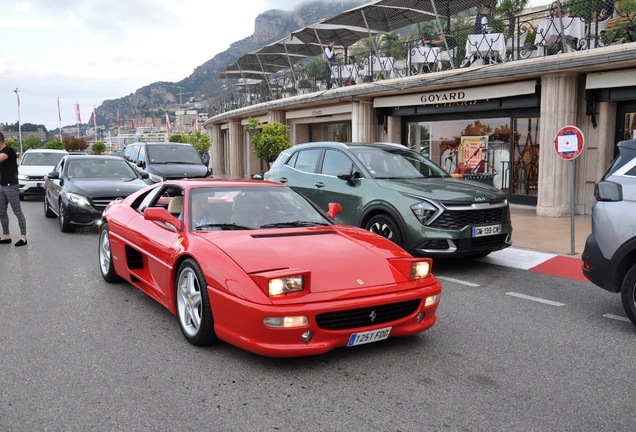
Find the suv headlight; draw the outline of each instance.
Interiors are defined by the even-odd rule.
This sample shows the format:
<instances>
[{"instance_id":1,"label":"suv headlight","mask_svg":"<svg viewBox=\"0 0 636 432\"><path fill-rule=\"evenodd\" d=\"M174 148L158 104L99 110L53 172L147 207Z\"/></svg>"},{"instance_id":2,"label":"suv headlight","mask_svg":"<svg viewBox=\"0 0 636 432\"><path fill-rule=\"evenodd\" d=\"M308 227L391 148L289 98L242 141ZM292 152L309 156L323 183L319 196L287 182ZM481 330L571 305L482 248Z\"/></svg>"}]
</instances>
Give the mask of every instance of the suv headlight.
<instances>
[{"instance_id":1,"label":"suv headlight","mask_svg":"<svg viewBox=\"0 0 636 432\"><path fill-rule=\"evenodd\" d=\"M19 180L29 180L29 176L27 175L19 174L18 177Z\"/></svg>"},{"instance_id":2,"label":"suv headlight","mask_svg":"<svg viewBox=\"0 0 636 432\"><path fill-rule=\"evenodd\" d=\"M443 212L443 208L437 204L431 201L425 200L415 204L410 207L414 214L420 222L424 225L428 225L432 223Z\"/></svg>"},{"instance_id":3,"label":"suv headlight","mask_svg":"<svg viewBox=\"0 0 636 432\"><path fill-rule=\"evenodd\" d=\"M72 193L68 193L67 196L68 200L72 203L79 206L89 206L90 204L87 198L77 194Z\"/></svg>"}]
</instances>

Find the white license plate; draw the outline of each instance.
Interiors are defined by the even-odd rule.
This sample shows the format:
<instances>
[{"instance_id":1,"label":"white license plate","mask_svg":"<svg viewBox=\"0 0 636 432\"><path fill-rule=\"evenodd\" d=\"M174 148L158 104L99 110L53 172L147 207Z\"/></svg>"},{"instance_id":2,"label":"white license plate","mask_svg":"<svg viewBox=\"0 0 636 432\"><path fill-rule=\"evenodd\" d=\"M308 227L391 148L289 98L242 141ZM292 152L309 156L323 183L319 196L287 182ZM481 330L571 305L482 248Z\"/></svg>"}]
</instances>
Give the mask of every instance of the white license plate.
<instances>
[{"instance_id":1,"label":"white license plate","mask_svg":"<svg viewBox=\"0 0 636 432\"><path fill-rule=\"evenodd\" d=\"M477 227L472 227L472 237L477 237L501 234L502 227L501 223L496 225Z\"/></svg>"},{"instance_id":2,"label":"white license plate","mask_svg":"<svg viewBox=\"0 0 636 432\"><path fill-rule=\"evenodd\" d=\"M376 330L358 333L355 333L351 335L347 346L353 346L365 344L379 341L387 339L392 327L385 328L379 329Z\"/></svg>"}]
</instances>

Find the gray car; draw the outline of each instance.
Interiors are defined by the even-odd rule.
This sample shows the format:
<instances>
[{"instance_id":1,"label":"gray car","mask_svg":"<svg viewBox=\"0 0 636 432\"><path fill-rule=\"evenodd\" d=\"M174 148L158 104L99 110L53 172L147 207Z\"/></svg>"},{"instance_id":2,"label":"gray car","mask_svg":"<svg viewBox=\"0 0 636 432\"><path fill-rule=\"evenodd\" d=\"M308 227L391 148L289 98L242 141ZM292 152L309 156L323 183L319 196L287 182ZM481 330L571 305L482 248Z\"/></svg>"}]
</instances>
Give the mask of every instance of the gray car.
<instances>
[{"instance_id":1,"label":"gray car","mask_svg":"<svg viewBox=\"0 0 636 432\"><path fill-rule=\"evenodd\" d=\"M587 238L583 256L583 273L592 282L602 288L614 293L621 293L622 301L625 312L634 325L636 325L636 139L618 142L619 154L602 178L595 186L595 196L597 201L592 210L592 234Z\"/></svg>"}]
</instances>

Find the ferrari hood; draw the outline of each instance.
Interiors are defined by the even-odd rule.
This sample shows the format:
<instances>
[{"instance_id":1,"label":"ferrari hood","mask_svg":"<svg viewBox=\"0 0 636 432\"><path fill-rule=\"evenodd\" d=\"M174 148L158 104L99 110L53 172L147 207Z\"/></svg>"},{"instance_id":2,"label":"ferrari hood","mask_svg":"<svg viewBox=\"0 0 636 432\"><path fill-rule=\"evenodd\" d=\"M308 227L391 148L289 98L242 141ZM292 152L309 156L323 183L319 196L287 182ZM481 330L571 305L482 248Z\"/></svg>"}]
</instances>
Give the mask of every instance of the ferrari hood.
<instances>
[{"instance_id":1,"label":"ferrari hood","mask_svg":"<svg viewBox=\"0 0 636 432\"><path fill-rule=\"evenodd\" d=\"M393 179L389 180L377 179L376 181L379 186L384 188L406 193L413 194L432 199L442 201L481 202L486 202L495 199L499 199L505 196L502 192L491 186L474 181L448 177L444 178L410 179Z\"/></svg>"},{"instance_id":2,"label":"ferrari hood","mask_svg":"<svg viewBox=\"0 0 636 432\"><path fill-rule=\"evenodd\" d=\"M311 271L311 292L322 292L392 284L396 283L396 272L382 254L373 252L374 246L370 243L354 240L331 229L314 230L275 230L259 231L249 235L229 235L213 234L210 240L222 249L249 274L289 268Z\"/></svg>"}]
</instances>

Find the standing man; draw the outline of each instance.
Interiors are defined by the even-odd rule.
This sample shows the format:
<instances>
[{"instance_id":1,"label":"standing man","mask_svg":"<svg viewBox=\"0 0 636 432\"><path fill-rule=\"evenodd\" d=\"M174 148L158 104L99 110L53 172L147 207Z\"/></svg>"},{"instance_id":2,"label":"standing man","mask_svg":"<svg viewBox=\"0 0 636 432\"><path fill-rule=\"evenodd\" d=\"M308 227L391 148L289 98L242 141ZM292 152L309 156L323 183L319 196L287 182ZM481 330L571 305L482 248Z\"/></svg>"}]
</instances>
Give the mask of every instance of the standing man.
<instances>
[{"instance_id":1,"label":"standing man","mask_svg":"<svg viewBox=\"0 0 636 432\"><path fill-rule=\"evenodd\" d=\"M325 49L327 71L326 86L327 90L332 88L331 78L332 70L332 66L336 66L336 55L334 49L335 45L335 41L331 41Z\"/></svg>"},{"instance_id":2,"label":"standing man","mask_svg":"<svg viewBox=\"0 0 636 432\"><path fill-rule=\"evenodd\" d=\"M476 17L473 34L483 34L490 33L492 29L489 25L488 21L488 17L491 13L491 5L484 5L481 10L481 13Z\"/></svg>"},{"instance_id":3,"label":"standing man","mask_svg":"<svg viewBox=\"0 0 636 432\"><path fill-rule=\"evenodd\" d=\"M26 220L20 205L17 156L15 150L5 144L4 136L0 131L0 223L2 227L3 234L0 240L0 244L10 244L11 240L9 230L8 205L11 204L11 207L18 221L21 234L19 241L15 243L15 246L22 246L27 244L26 233Z\"/></svg>"}]
</instances>

